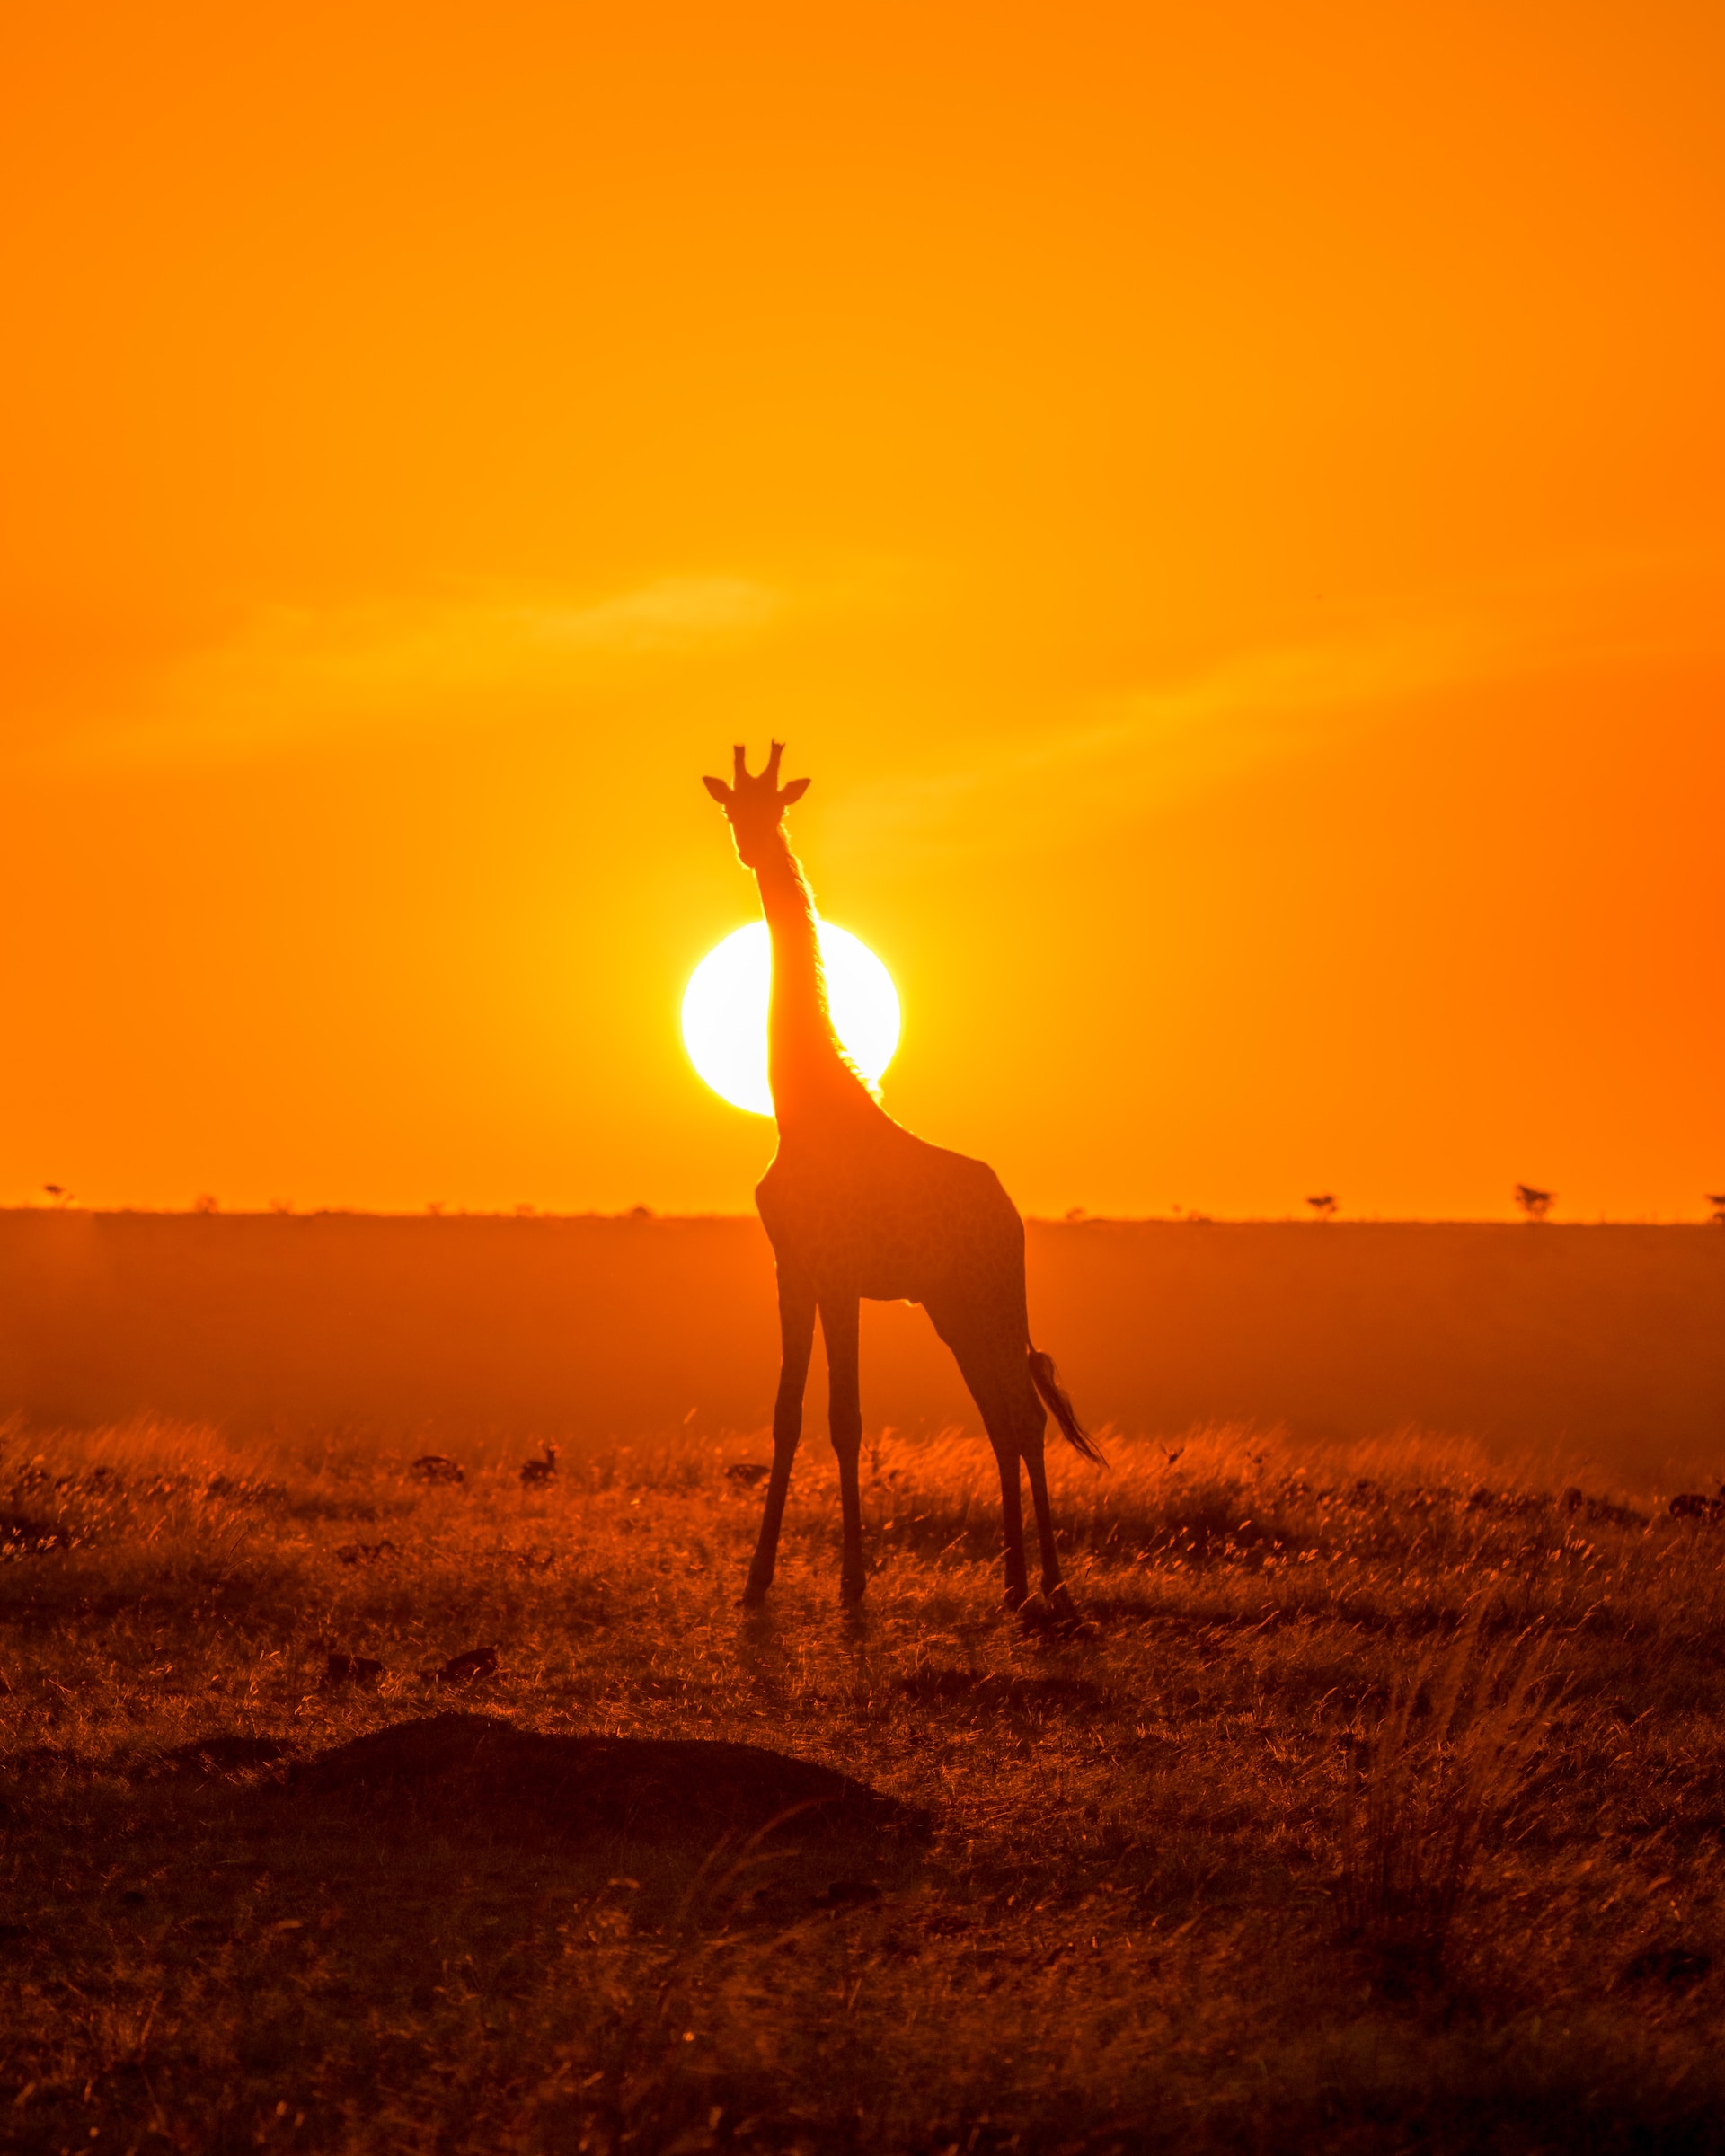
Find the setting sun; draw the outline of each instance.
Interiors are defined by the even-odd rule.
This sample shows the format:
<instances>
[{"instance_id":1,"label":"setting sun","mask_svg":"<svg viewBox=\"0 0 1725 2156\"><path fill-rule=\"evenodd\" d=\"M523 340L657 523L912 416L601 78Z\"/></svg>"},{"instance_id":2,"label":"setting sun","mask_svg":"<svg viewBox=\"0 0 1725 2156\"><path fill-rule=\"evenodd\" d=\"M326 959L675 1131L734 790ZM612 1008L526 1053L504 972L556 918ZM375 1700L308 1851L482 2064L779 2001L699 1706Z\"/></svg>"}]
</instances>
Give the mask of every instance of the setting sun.
<instances>
[{"instance_id":1,"label":"setting sun","mask_svg":"<svg viewBox=\"0 0 1725 2156\"><path fill-rule=\"evenodd\" d=\"M763 1117L774 1113L767 1074L767 1016L772 960L766 923L757 921L732 932L703 959L689 980L682 1005L682 1033L690 1059L704 1082L730 1104ZM834 1023L845 1050L871 1087L878 1082L897 1049L901 1024L898 997L888 970L871 950L848 932L823 921L818 930Z\"/></svg>"}]
</instances>

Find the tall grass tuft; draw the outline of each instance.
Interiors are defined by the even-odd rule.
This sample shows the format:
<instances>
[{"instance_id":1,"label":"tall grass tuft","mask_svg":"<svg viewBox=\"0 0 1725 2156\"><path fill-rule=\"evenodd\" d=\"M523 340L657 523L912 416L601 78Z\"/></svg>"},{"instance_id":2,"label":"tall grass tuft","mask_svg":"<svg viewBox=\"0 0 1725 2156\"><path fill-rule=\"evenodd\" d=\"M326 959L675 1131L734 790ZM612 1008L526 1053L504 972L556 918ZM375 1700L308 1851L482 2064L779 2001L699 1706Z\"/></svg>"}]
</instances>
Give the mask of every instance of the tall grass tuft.
<instances>
[{"instance_id":1,"label":"tall grass tuft","mask_svg":"<svg viewBox=\"0 0 1725 2156\"><path fill-rule=\"evenodd\" d=\"M1410 1677L1394 1690L1380 1719L1367 1736L1349 1736L1338 1914L1342 1936L1364 1952L1377 1980L1393 1992L1432 1984L1442 1976L1455 1920L1492 1837L1509 1830L1527 1798L1550 1722L1551 1670L1542 1645L1527 1631L1491 1644L1485 1632L1486 1605L1482 1599L1455 1630L1426 1653Z\"/></svg>"}]
</instances>

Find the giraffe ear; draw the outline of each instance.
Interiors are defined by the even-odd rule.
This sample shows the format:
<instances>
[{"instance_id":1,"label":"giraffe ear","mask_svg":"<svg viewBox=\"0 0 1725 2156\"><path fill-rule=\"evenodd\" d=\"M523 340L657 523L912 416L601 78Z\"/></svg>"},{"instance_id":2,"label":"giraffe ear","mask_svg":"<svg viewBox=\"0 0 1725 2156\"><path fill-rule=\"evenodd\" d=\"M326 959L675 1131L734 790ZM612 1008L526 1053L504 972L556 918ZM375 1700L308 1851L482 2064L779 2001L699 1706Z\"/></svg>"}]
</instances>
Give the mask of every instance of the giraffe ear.
<instances>
[{"instance_id":1,"label":"giraffe ear","mask_svg":"<svg viewBox=\"0 0 1725 2156\"><path fill-rule=\"evenodd\" d=\"M703 777L703 784L712 798L722 806L728 807L732 797L731 789L721 779L710 775Z\"/></svg>"},{"instance_id":2,"label":"giraffe ear","mask_svg":"<svg viewBox=\"0 0 1725 2156\"><path fill-rule=\"evenodd\" d=\"M787 807L800 800L808 790L810 781L807 777L788 782L781 792L780 799L783 806Z\"/></svg>"}]
</instances>

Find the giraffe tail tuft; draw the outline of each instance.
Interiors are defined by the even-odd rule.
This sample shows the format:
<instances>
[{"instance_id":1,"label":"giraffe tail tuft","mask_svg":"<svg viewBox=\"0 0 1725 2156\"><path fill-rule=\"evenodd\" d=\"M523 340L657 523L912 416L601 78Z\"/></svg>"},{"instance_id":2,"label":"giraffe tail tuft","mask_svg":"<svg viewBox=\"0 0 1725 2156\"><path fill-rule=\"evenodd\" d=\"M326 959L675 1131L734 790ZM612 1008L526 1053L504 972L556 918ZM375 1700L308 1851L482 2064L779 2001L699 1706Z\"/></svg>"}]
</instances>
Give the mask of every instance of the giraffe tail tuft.
<instances>
[{"instance_id":1,"label":"giraffe tail tuft","mask_svg":"<svg viewBox=\"0 0 1725 2156\"><path fill-rule=\"evenodd\" d=\"M1071 1400L1059 1379L1051 1356L1031 1346L1027 1351L1031 1379L1046 1409L1053 1414L1068 1443L1084 1457L1100 1466L1107 1466L1106 1456L1078 1419Z\"/></svg>"}]
</instances>

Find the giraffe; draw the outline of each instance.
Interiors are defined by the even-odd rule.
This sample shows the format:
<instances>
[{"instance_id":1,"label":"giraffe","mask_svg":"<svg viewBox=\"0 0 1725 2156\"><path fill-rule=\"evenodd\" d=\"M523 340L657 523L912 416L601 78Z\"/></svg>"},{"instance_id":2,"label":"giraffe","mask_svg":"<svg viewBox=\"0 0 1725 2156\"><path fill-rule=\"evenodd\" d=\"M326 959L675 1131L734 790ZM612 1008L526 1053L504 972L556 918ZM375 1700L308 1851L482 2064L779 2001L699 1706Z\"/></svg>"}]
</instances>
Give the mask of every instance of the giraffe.
<instances>
[{"instance_id":1,"label":"giraffe","mask_svg":"<svg viewBox=\"0 0 1725 2156\"><path fill-rule=\"evenodd\" d=\"M808 791L808 779L778 783L783 745L774 741L764 771L750 774L744 746L735 747L732 782L708 776L703 783L726 812L739 860L756 877L774 955L768 1026L768 1073L780 1144L755 1196L776 1259L783 1361L774 1415L774 1454L760 1533L743 1600L758 1606L771 1587L818 1316L828 1362L829 1433L839 1467L843 1519L842 1600L854 1605L865 1588L858 1465L862 1432L857 1359L860 1299L919 1302L952 1352L982 1418L1001 1472L1006 1605L1018 1610L1029 1597L1019 1480L1021 1460L1030 1483L1039 1541L1042 1596L1058 1614L1073 1613L1057 1552L1043 1454L1047 1410L1079 1454L1101 1464L1103 1456L1081 1424L1048 1357L1030 1343L1022 1220L987 1165L921 1141L884 1112L843 1050L831 1020L817 936L814 896L783 829L784 811Z\"/></svg>"}]
</instances>

